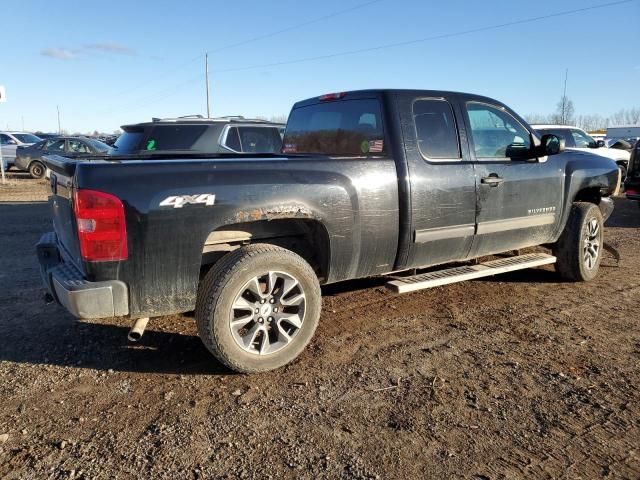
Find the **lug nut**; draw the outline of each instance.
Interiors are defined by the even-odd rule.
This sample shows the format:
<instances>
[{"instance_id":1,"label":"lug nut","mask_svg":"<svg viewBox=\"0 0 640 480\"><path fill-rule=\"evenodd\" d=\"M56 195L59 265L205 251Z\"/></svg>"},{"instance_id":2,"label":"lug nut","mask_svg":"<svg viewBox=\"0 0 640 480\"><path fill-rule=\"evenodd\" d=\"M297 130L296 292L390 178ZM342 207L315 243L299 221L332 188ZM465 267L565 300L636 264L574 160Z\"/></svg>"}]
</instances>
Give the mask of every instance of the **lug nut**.
<instances>
[{"instance_id":1,"label":"lug nut","mask_svg":"<svg viewBox=\"0 0 640 480\"><path fill-rule=\"evenodd\" d=\"M258 317L258 321L261 325L264 321L264 320L261 316L259 319Z\"/></svg>"},{"instance_id":2,"label":"lug nut","mask_svg":"<svg viewBox=\"0 0 640 480\"><path fill-rule=\"evenodd\" d=\"M265 299L261 299L260 302L262 304L266 303L265 302Z\"/></svg>"},{"instance_id":3,"label":"lug nut","mask_svg":"<svg viewBox=\"0 0 640 480\"><path fill-rule=\"evenodd\" d=\"M259 310L257 307L255 310L256 315L258 312L259 314Z\"/></svg>"},{"instance_id":4,"label":"lug nut","mask_svg":"<svg viewBox=\"0 0 640 480\"><path fill-rule=\"evenodd\" d=\"M275 304L275 299L273 298L272 297L269 301L269 303L273 304L274 302Z\"/></svg>"},{"instance_id":5,"label":"lug nut","mask_svg":"<svg viewBox=\"0 0 640 480\"><path fill-rule=\"evenodd\" d=\"M268 320L269 324L270 323L274 320L273 317L269 317Z\"/></svg>"},{"instance_id":6,"label":"lug nut","mask_svg":"<svg viewBox=\"0 0 640 480\"><path fill-rule=\"evenodd\" d=\"M273 310L274 313L277 313L278 311L278 307L274 307Z\"/></svg>"}]
</instances>

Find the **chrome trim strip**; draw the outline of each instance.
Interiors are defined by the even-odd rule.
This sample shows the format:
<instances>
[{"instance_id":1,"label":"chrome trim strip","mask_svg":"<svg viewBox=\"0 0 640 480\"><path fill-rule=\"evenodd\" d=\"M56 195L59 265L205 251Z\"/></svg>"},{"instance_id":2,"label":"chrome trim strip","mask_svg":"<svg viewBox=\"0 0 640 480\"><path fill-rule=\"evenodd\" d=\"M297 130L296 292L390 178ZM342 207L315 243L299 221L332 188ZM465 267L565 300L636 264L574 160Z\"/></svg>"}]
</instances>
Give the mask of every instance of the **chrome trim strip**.
<instances>
[{"instance_id":1,"label":"chrome trim strip","mask_svg":"<svg viewBox=\"0 0 640 480\"><path fill-rule=\"evenodd\" d=\"M475 224L466 224L460 225L417 230L415 230L415 243L424 243L432 241L454 238L473 236L475 231Z\"/></svg>"},{"instance_id":2,"label":"chrome trim strip","mask_svg":"<svg viewBox=\"0 0 640 480\"><path fill-rule=\"evenodd\" d=\"M530 216L509 218L507 219L482 222L478 223L477 233L479 235L506 231L554 224L556 219L555 213L550 213L548 214L534 215Z\"/></svg>"}]
</instances>

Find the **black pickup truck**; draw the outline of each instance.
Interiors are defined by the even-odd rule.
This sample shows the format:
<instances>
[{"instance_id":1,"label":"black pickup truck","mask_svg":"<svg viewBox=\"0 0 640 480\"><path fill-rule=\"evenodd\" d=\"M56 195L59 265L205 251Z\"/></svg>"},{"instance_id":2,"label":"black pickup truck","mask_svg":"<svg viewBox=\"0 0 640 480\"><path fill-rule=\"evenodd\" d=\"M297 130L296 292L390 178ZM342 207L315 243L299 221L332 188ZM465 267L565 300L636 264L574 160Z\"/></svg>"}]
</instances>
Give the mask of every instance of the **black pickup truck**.
<instances>
[{"instance_id":1,"label":"black pickup truck","mask_svg":"<svg viewBox=\"0 0 640 480\"><path fill-rule=\"evenodd\" d=\"M400 292L552 262L560 276L572 281L592 280L597 274L603 245L603 221L610 215L620 180L615 162L589 153L564 151L561 140L553 135L538 136L520 116L498 101L476 95L438 91L372 90L323 95L294 104L286 129L282 154L156 154L69 159L58 156L45 158L51 172L53 231L44 235L37 246L44 283L50 294L78 318L129 316L133 320L194 310L202 342L223 363L236 371L253 372L277 368L294 359L308 343L318 325L321 303L320 284L395 273L390 287ZM403 278L399 272L493 255L538 245L549 246L553 254L527 254Z\"/></svg>"}]
</instances>

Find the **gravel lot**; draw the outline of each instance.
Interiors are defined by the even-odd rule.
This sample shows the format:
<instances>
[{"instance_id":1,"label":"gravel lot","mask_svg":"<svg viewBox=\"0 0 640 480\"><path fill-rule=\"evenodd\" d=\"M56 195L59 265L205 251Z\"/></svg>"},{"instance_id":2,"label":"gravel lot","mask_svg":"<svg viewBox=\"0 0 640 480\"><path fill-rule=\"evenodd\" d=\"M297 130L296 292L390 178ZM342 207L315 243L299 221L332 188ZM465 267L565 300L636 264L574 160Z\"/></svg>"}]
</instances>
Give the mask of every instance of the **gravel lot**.
<instances>
[{"instance_id":1,"label":"gravel lot","mask_svg":"<svg viewBox=\"0 0 640 480\"><path fill-rule=\"evenodd\" d=\"M47 185L12 172L9 185L0 188L0 476L7 479L120 478L430 478L501 479L524 478L640 478L640 314L640 208L620 197L606 231L606 241L622 255L619 263L609 254L604 258L600 278L589 284L560 283L550 267L397 296L386 291L381 280L356 281L324 288L323 313L315 339L298 361L282 370L250 376L229 373L210 356L198 338L192 315L153 318L140 345L127 344L128 320L120 319L79 323L57 305L45 305L33 246L41 234L51 228L46 200Z\"/></svg>"}]
</instances>

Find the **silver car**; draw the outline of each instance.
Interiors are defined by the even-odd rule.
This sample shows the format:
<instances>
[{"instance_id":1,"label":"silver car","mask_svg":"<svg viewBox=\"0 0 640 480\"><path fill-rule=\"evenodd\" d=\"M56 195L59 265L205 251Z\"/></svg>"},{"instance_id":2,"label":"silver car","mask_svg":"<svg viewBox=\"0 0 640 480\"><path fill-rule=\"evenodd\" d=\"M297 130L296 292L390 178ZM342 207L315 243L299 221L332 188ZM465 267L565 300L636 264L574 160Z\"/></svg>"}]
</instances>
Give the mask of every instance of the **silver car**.
<instances>
[{"instance_id":1,"label":"silver car","mask_svg":"<svg viewBox=\"0 0 640 480\"><path fill-rule=\"evenodd\" d=\"M18 146L28 146L40 141L40 138L28 132L20 132L0 131L0 146L2 154L2 159L5 166L5 170L7 170L15 164L16 152Z\"/></svg>"}]
</instances>

